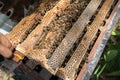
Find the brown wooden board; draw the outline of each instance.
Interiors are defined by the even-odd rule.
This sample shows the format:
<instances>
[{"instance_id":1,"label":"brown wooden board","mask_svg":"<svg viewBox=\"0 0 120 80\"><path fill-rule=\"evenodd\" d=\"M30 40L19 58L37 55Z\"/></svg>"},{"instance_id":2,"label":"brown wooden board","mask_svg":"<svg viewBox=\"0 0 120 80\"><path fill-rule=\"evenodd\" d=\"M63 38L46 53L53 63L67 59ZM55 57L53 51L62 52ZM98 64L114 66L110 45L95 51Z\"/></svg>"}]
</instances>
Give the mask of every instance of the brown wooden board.
<instances>
[{"instance_id":1,"label":"brown wooden board","mask_svg":"<svg viewBox=\"0 0 120 80\"><path fill-rule=\"evenodd\" d=\"M79 67L80 64L83 59L85 54L86 54L88 49L90 45L97 33L99 28L100 28L101 24L105 18L108 12L109 11L114 0L108 0L110 1L105 1L102 7L96 17L91 25L90 25L88 30L83 37L82 40L75 51L65 67L64 69L63 67L63 71L60 71L64 73L65 79L67 78L71 80L74 80L76 76L75 75L77 74L76 71Z\"/></svg>"},{"instance_id":2,"label":"brown wooden board","mask_svg":"<svg viewBox=\"0 0 120 80\"><path fill-rule=\"evenodd\" d=\"M26 66L32 71L32 70L41 71L40 74L43 71L44 73L44 70L35 70L39 68L35 67L40 65L50 72L47 76L50 78L52 75L50 74L56 75L64 79L75 80L75 79L80 71L79 67L84 65L83 61L91 45L91 44L95 43L95 38L96 40L99 35L98 35L101 24L105 18L111 8L112 3L113 4L114 0L105 1L101 0L74 0L47 0L42 2L37 10L27 16L22 20L20 22L10 33L6 35L8 38L16 48L16 50L22 54L30 59L23 63ZM93 21L91 20L94 16L95 17ZM75 45L77 42L77 46ZM68 55L70 55L69 57L68 59ZM75 49L72 51L70 50ZM102 7L99 6L101 5ZM87 26L87 31L86 29ZM48 78L43 78L46 79Z\"/></svg>"},{"instance_id":3,"label":"brown wooden board","mask_svg":"<svg viewBox=\"0 0 120 80\"><path fill-rule=\"evenodd\" d=\"M29 55L28 52L29 54L29 50L33 50L34 47L38 42L39 41L41 40L43 36L45 36L46 31L45 30L48 25L49 27L49 25L53 19L54 19L57 14L62 12L62 10L63 10L70 4L70 0L63 0L65 1L61 0L51 9L51 10L46 13L41 21L41 22L42 23L37 26L36 27L28 36L26 39L27 40L25 40L20 44L16 47L17 50L21 52L25 55ZM52 36L54 36L53 34Z\"/></svg>"},{"instance_id":4,"label":"brown wooden board","mask_svg":"<svg viewBox=\"0 0 120 80\"><path fill-rule=\"evenodd\" d=\"M102 54L104 50L106 44L109 39L110 36L112 31L116 25L116 22L117 24L119 17L120 19L120 1L118 0L118 1L116 0L117 2L112 9L113 9L106 21L106 24L100 28L101 33L100 34L93 47L88 57L88 62L83 65L81 70L78 75L76 80L86 80L90 79L91 76L95 68L98 63L98 61L99 61Z\"/></svg>"},{"instance_id":5,"label":"brown wooden board","mask_svg":"<svg viewBox=\"0 0 120 80\"><path fill-rule=\"evenodd\" d=\"M32 31L41 20L43 17L45 13L46 12L50 9L52 8L50 7L51 8L47 7L50 6L46 4L48 4L49 0L44 0L43 0L41 4L39 5L38 9L37 9L32 13L28 15L19 22L13 29L10 33L6 35L9 40L10 40L13 45L14 46L15 46L22 42L22 40L23 42L25 38L26 40L27 35ZM55 2L52 0L50 0L51 2Z\"/></svg>"},{"instance_id":6,"label":"brown wooden board","mask_svg":"<svg viewBox=\"0 0 120 80\"><path fill-rule=\"evenodd\" d=\"M65 58L65 57L68 53L71 48L75 42L80 36L82 33L82 32L87 24L88 24L89 20L91 17L95 12L101 1L99 0L93 0L95 1L91 1L85 10L81 15L77 21L73 26L65 37L62 41L61 43L55 51L52 56L48 61L48 65L53 69L57 70L63 62ZM93 6L94 2L96 2L96 5Z\"/></svg>"}]
</instances>

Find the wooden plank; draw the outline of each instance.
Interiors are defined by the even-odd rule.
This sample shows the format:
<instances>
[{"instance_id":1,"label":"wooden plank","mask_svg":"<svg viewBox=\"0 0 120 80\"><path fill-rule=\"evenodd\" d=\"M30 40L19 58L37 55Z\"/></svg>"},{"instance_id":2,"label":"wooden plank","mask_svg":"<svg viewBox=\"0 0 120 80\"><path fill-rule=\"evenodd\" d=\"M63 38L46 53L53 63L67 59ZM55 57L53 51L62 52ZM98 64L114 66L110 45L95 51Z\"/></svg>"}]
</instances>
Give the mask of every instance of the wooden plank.
<instances>
[{"instance_id":1,"label":"wooden plank","mask_svg":"<svg viewBox=\"0 0 120 80\"><path fill-rule=\"evenodd\" d=\"M40 4L39 8L31 14L28 15L19 22L13 29L10 33L5 36L10 40L14 47L15 46L17 45L25 39L28 33L30 33L32 28L34 28L36 24L36 21L38 23L43 17L43 13L44 11L48 6L45 5L48 4L49 0L43 0L42 3L43 4Z\"/></svg>"},{"instance_id":2,"label":"wooden plank","mask_svg":"<svg viewBox=\"0 0 120 80\"><path fill-rule=\"evenodd\" d=\"M63 12L58 14L60 15L57 15L55 19L51 22L44 33L46 33L42 35L42 39L38 42L40 43L36 45L35 48L35 49L39 49L42 54L46 56L46 58L48 58L52 55L53 51L57 48L57 44L58 46L62 40L69 30L75 22L76 20L77 22L77 20L87 5L83 5L83 3L88 4L88 1L81 1L81 2L76 4L75 2L70 4L67 8L64 9L66 10L61 11Z\"/></svg>"},{"instance_id":3,"label":"wooden plank","mask_svg":"<svg viewBox=\"0 0 120 80\"><path fill-rule=\"evenodd\" d=\"M70 49L71 49L73 45L80 36L81 35L83 30L84 30L85 27L88 23L93 14L96 12L97 8L102 0L92 0L84 11L81 15L78 20L73 26L65 37L62 41L61 43L55 51L52 56L48 61L47 63L50 67L49 70L50 68L57 71L57 68L59 68L63 62Z\"/></svg>"},{"instance_id":4,"label":"wooden plank","mask_svg":"<svg viewBox=\"0 0 120 80\"><path fill-rule=\"evenodd\" d=\"M99 60L101 55L102 55L103 49L105 46L105 45L109 38L111 34L111 31L115 26L118 21L118 20L120 17L120 1L117 1L117 3L114 8L112 12L107 20L106 24L100 29L101 31L101 32L91 51L89 56L88 57L88 63L86 63L83 65L81 70L79 74L78 75L76 80L83 80L90 79L91 76ZM91 68L92 66L92 70Z\"/></svg>"},{"instance_id":5,"label":"wooden plank","mask_svg":"<svg viewBox=\"0 0 120 80\"><path fill-rule=\"evenodd\" d=\"M90 25L88 30L84 36L81 42L75 51L72 56L63 70L65 78L69 78L69 80L74 80L75 79L76 71L79 67L80 64L82 60L90 45L90 44L96 35L101 24L105 18L105 17L110 9L112 4L114 1L115 0L110 0L108 1L106 0L103 5L94 21L92 24L93 25Z\"/></svg>"},{"instance_id":6,"label":"wooden plank","mask_svg":"<svg viewBox=\"0 0 120 80\"><path fill-rule=\"evenodd\" d=\"M17 50L21 52L25 55L27 55L27 53L25 52L27 52L32 49L33 49L33 47L37 44L35 43L39 43L37 42L42 38L40 37L45 35L45 32L44 31L47 26L48 26L58 13L61 13L63 9L64 10L70 3L70 0L60 0L55 6L55 7L46 13L41 22L42 23L38 25L30 34L30 36L29 34L25 41L20 44L16 47Z\"/></svg>"},{"instance_id":7,"label":"wooden plank","mask_svg":"<svg viewBox=\"0 0 120 80\"><path fill-rule=\"evenodd\" d=\"M79 15L83 12L87 5L83 5L83 3L89 4L88 3L88 1L81 1L80 3L76 3L74 2L69 5L64 11L63 9L63 13L60 14L59 17L55 18L55 20L51 22L49 26L48 25L49 29L52 28L50 29L52 30L48 30L48 34L45 36L46 37L42 39L41 42L45 42L45 44L41 44L40 47L44 46L46 47L40 48L36 51L35 51L36 49L33 50L36 52L33 52L31 50L28 56L32 58L33 60L33 58L41 63L41 65L45 65L46 68L50 67L46 64L48 63L44 63L48 58L48 57L45 56L50 54L49 53L50 49L54 49L51 47L54 43L59 42L60 42L59 39L60 41L60 36L64 34L61 32L67 31L66 28L68 29L69 26L69 30L75 22L72 22L72 21L74 18L76 22L79 17L78 15ZM45 59L45 58L40 59L40 57L38 61L37 58L38 60L38 55L41 56L42 56L46 57L46 60ZM57 39L59 41L56 41L56 37ZM51 72L49 68L49 70L51 73L52 71L51 69ZM54 24L56 25L51 25ZM52 42L49 41L51 40ZM51 39L52 37L52 41ZM31 55L31 51L32 53ZM42 51L43 50L45 51ZM44 59L44 62L43 60ZM54 71L53 72L54 74Z\"/></svg>"}]
</instances>

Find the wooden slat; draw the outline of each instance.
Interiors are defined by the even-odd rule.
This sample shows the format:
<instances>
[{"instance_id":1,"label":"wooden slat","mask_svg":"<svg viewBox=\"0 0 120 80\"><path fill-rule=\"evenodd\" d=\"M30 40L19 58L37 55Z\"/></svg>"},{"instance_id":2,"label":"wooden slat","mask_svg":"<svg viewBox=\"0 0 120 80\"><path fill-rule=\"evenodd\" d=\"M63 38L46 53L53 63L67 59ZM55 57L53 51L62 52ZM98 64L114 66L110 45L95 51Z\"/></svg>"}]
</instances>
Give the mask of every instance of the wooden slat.
<instances>
[{"instance_id":1,"label":"wooden slat","mask_svg":"<svg viewBox=\"0 0 120 80\"><path fill-rule=\"evenodd\" d=\"M39 43L40 44L35 46L35 49L38 49L39 49L42 54L46 56L46 58L48 58L52 55L53 51L58 47L55 45L59 45L62 40L64 35L66 35L69 30L75 22L79 17L81 13L82 13L85 8L86 5L83 5L83 3L89 4L88 3L88 1L82 1L79 3L75 4L75 2L70 4L66 9L65 7L65 11L64 9L61 14L60 12L58 16L56 16L56 17L47 27L46 32L45 30L43 35L42 33L42 38L39 42ZM75 20L74 21L74 22L71 21ZM34 54L33 55L34 57ZM36 47L37 46L37 48Z\"/></svg>"},{"instance_id":2,"label":"wooden slat","mask_svg":"<svg viewBox=\"0 0 120 80\"><path fill-rule=\"evenodd\" d=\"M48 61L48 65L52 68L50 69L57 70L57 68L59 68L63 62L67 54L72 47L73 45L80 36L82 33L82 32L87 24L88 24L89 20L95 12L97 8L102 0L92 0L89 4L85 10L81 15L78 20L73 26L65 37L62 41L61 43L55 51L50 59Z\"/></svg>"},{"instance_id":3,"label":"wooden slat","mask_svg":"<svg viewBox=\"0 0 120 80\"><path fill-rule=\"evenodd\" d=\"M81 62L84 56L87 51L87 50L89 47L92 41L96 35L101 24L105 18L105 17L110 9L112 4L114 0L110 0L108 1L106 0L103 5L94 21L92 24L93 25L90 25L88 30L84 36L81 42L75 51L67 64L63 70L64 74L65 72L64 76L67 78L69 78L69 80L74 80L75 78L76 73L76 69L78 69Z\"/></svg>"},{"instance_id":4,"label":"wooden slat","mask_svg":"<svg viewBox=\"0 0 120 80\"><path fill-rule=\"evenodd\" d=\"M118 21L118 20L120 17L120 1L117 1L117 3L114 8L112 12L107 20L105 25L104 26L100 28L101 32L92 49L88 57L88 63L86 63L83 65L81 70L79 74L78 75L76 80L83 80L90 79L91 76L99 60L101 55L102 55L104 49L103 49L105 46L111 34L111 31L115 26ZM92 70L91 68L92 66ZM116 3L116 0L115 1Z\"/></svg>"},{"instance_id":5,"label":"wooden slat","mask_svg":"<svg viewBox=\"0 0 120 80\"><path fill-rule=\"evenodd\" d=\"M44 37L46 38L44 38L39 42L43 42L41 41L45 42L46 41L46 43L45 44L41 44L40 47L43 46L47 46L47 48L45 47L41 48L36 51L35 50L37 49L34 49L35 53L34 51L31 55L31 50L30 53L28 56L32 58L33 60L33 58L40 62L42 64L40 65L45 65L46 68L50 67L46 64L48 63L43 63L47 60L47 56L46 59L45 61L45 57L43 62L43 57L41 60L39 57L39 60L36 59L38 59L38 55L42 56L46 57L45 56L50 54L49 52L51 48L52 44L56 44L54 43L60 41L57 39L60 39L60 36L63 35L62 31L66 31L66 26L68 30L68 26L70 29L75 22L71 22L73 23L70 22L74 19L76 19L76 22L79 17L78 14L80 15L83 11L85 9L85 5L81 4L84 3L86 3L86 1L81 1L81 3L75 3L75 2L70 4L64 11L64 12L59 15L63 15L58 17L60 18L55 18L55 20L51 22L49 26L47 27L51 28L48 32L48 34ZM49 69L50 73L51 72L53 71ZM50 43L50 40L53 42ZM80 10L81 12L78 11ZM54 24L56 25L51 25ZM59 41L54 41L57 40ZM62 22L61 20L62 18ZM54 29L55 27L55 31ZM57 31L56 29L57 27ZM47 41L45 40L47 39ZM88 5L88 2L87 3ZM55 34L56 33L58 34ZM51 39L52 37L52 40ZM43 50L45 51L42 51ZM54 74L54 71L53 72Z\"/></svg>"},{"instance_id":6,"label":"wooden slat","mask_svg":"<svg viewBox=\"0 0 120 80\"><path fill-rule=\"evenodd\" d=\"M26 35L26 33L31 32L31 30L36 23L37 22L38 22L42 19L43 15L42 14L42 10L46 9L45 5L48 4L49 0L43 0L42 4L40 4L39 8L31 14L26 16L26 17L21 20L13 29L10 33L6 35L9 40L10 40L13 45L14 46L15 46L24 40L22 39L25 39Z\"/></svg>"},{"instance_id":7,"label":"wooden slat","mask_svg":"<svg viewBox=\"0 0 120 80\"><path fill-rule=\"evenodd\" d=\"M21 52L25 55L27 55L27 53L26 52L32 49L33 49L33 48L38 41L40 41L41 36L42 36L46 33L44 31L47 26L48 26L58 13L61 13L63 9L64 10L70 3L70 0L60 0L55 6L55 7L46 13L41 22L41 24L36 27L30 34L30 36L29 34L25 41L18 45L16 49Z\"/></svg>"}]
</instances>

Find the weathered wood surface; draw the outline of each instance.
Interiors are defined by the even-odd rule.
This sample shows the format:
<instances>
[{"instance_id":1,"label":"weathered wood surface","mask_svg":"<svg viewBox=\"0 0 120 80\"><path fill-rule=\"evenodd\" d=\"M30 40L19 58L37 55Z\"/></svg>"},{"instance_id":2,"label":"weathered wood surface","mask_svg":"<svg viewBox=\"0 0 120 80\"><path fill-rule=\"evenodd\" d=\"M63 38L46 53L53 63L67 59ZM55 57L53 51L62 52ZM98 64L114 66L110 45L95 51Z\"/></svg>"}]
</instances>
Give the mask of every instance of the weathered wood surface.
<instances>
[{"instance_id":1,"label":"weathered wood surface","mask_svg":"<svg viewBox=\"0 0 120 80\"><path fill-rule=\"evenodd\" d=\"M95 0L91 1L85 10L81 15L77 21L73 26L65 37L62 41L61 43L55 51L52 56L48 61L48 65L53 69L57 70L57 67L58 69L63 62L70 49L71 49L73 45L80 36L82 33L82 32L86 26L88 24L89 20L95 12L97 9L97 8L99 5L101 1L102 0Z\"/></svg>"},{"instance_id":2,"label":"weathered wood surface","mask_svg":"<svg viewBox=\"0 0 120 80\"><path fill-rule=\"evenodd\" d=\"M41 36L44 36L46 32L45 33L45 28L48 26L58 13L61 13L63 9L64 10L70 3L70 0L61 0L55 5L56 6L52 8L54 9L49 10L44 16L41 22L42 23L38 25L28 36L25 41L18 45L16 49L22 52L23 52L24 55L28 55L27 54L26 52L32 49L33 49L37 42L38 44L39 40L40 42Z\"/></svg>"},{"instance_id":3,"label":"weathered wood surface","mask_svg":"<svg viewBox=\"0 0 120 80\"><path fill-rule=\"evenodd\" d=\"M93 23L90 25L88 30L82 39L81 43L79 45L75 51L65 67L64 69L63 67L64 76L67 76L65 77L71 79L69 80L74 80L76 76L75 77L76 73L76 69L78 69L80 64L83 59L84 55L86 54L89 47L92 41L96 35L98 31L99 27L100 29L101 24L105 18L108 12L109 11L114 0L108 0L110 1L105 1L103 5L95 19Z\"/></svg>"},{"instance_id":4,"label":"weathered wood surface","mask_svg":"<svg viewBox=\"0 0 120 80\"><path fill-rule=\"evenodd\" d=\"M67 79L74 80L76 76L76 71L79 67L80 64L92 41L96 35L101 24L110 8L114 0L105 1L103 5L92 24L89 27L87 31L84 36L82 35L92 16L94 15L102 0L91 0L90 2L82 13L77 19L68 31L65 36L59 43L58 47L50 54L49 53L49 52L53 45L57 40L56 41L56 36L57 34L57 39L62 35L53 32L49 30L45 30L49 27L53 27L50 25L56 21L56 17L58 17L67 8L71 5L71 0L55 0L56 2L57 3L52 2L54 3L54 7L52 7L46 10L46 5L49 1L49 0L47 0L42 3L41 3L38 9L38 11L36 11L29 15L24 18L10 33L6 35L10 40L15 47L16 45L16 50L20 51L21 52L26 56L31 59L26 65L31 67L29 68L33 69L38 64L39 64L44 67L50 72L55 75L57 72L57 75L65 79ZM83 36L81 43L80 43L68 62L63 69L61 66L63 63L66 57L69 53L70 49L74 46L74 43L82 36ZM54 41L50 42L47 49L45 48L42 52L42 49L38 48L36 48L37 45L41 46L45 44L44 43L48 41L50 39ZM75 4L76 4L80 1L76 0ZM61 33L62 31L64 29L61 29L61 32L58 33ZM65 22L62 17L61 21L62 20ZM37 25L35 25L39 22L41 22ZM32 63L32 60L36 61ZM46 11L44 13L44 8ZM77 12L78 11L79 13L79 10L75 11ZM67 17L63 18L66 19L66 18ZM59 25L54 25L57 26Z\"/></svg>"},{"instance_id":5,"label":"weathered wood surface","mask_svg":"<svg viewBox=\"0 0 120 80\"><path fill-rule=\"evenodd\" d=\"M28 15L19 22L13 29L10 33L5 36L10 40L14 47L15 46L17 45L24 40L27 36L27 34L29 34L34 27L37 27L35 25L39 22L41 22L39 21L43 18L44 14L43 16L44 12L44 10L47 8L45 7L46 5L49 1L50 0L43 0L42 3L43 4L40 4L38 9L32 13Z\"/></svg>"}]
</instances>

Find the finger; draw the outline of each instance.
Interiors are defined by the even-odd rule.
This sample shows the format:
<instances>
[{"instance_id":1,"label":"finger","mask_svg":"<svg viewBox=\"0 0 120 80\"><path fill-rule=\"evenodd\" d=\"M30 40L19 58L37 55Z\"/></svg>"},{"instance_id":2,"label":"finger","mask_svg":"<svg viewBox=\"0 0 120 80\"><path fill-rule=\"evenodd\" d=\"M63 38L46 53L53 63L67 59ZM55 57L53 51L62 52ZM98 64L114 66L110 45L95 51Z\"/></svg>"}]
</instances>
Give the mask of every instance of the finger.
<instances>
[{"instance_id":1,"label":"finger","mask_svg":"<svg viewBox=\"0 0 120 80\"><path fill-rule=\"evenodd\" d=\"M2 45L0 45L0 54L4 56L6 58L8 58L12 56L12 51L4 46Z\"/></svg>"},{"instance_id":2,"label":"finger","mask_svg":"<svg viewBox=\"0 0 120 80\"><path fill-rule=\"evenodd\" d=\"M1 44L10 49L12 46L12 45L8 39L2 34L0 34L0 44Z\"/></svg>"},{"instance_id":3,"label":"finger","mask_svg":"<svg viewBox=\"0 0 120 80\"><path fill-rule=\"evenodd\" d=\"M14 49L14 47L12 46L9 48L12 52Z\"/></svg>"}]
</instances>

